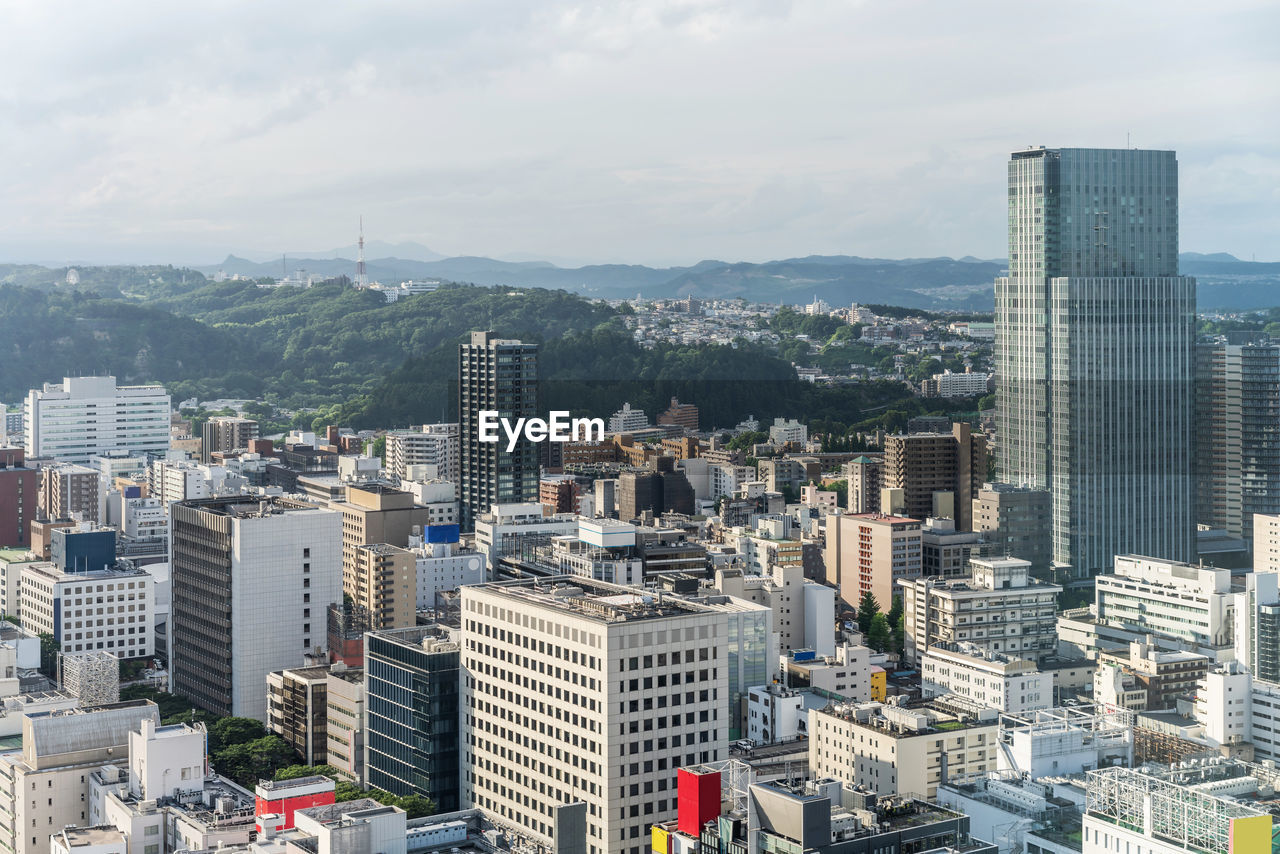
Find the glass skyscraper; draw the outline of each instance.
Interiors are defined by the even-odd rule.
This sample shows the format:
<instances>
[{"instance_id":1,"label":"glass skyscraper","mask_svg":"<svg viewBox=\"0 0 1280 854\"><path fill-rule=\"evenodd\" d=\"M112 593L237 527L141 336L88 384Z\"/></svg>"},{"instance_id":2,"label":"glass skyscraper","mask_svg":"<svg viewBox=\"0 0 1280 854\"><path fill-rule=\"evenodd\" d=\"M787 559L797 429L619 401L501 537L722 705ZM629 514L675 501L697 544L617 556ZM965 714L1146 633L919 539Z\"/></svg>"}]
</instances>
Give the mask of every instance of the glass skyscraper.
<instances>
[{"instance_id":1,"label":"glass skyscraper","mask_svg":"<svg viewBox=\"0 0 1280 854\"><path fill-rule=\"evenodd\" d=\"M1195 281L1178 275L1178 195L1176 155L1171 151L1036 148L1012 153L1008 168L1009 276L996 281L997 464L1000 481L1049 490L1052 495L1052 554L1056 565L1071 568L1070 577L1081 580L1111 569L1113 555L1130 553L1189 562L1194 556L1194 469Z\"/></svg>"}]
</instances>

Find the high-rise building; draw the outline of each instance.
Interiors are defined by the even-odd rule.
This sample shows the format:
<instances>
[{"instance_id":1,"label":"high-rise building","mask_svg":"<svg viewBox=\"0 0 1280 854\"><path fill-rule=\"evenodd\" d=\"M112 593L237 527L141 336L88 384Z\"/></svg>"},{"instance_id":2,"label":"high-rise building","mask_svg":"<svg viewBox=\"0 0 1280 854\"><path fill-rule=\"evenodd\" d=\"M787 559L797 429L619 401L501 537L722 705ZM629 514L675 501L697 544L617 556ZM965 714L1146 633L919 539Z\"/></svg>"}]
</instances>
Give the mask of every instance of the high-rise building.
<instances>
[{"instance_id":1,"label":"high-rise building","mask_svg":"<svg viewBox=\"0 0 1280 854\"><path fill-rule=\"evenodd\" d=\"M439 813L459 810L461 736L459 731L460 649L449 630L439 624L370 632L365 638L365 692L366 722L364 768L367 785L401 796L416 794L427 796L436 802Z\"/></svg>"},{"instance_id":2,"label":"high-rise building","mask_svg":"<svg viewBox=\"0 0 1280 854\"><path fill-rule=\"evenodd\" d=\"M491 411L514 424L517 419L536 416L537 410L537 346L514 340L499 339L493 332L471 332L470 343L461 345L459 355L459 410L461 457L461 487L459 495L463 530L472 530L477 516L488 512L493 504L533 502L538 501L539 457L537 446L522 436L509 452L505 435L495 442L480 442L479 412Z\"/></svg>"},{"instance_id":3,"label":"high-rise building","mask_svg":"<svg viewBox=\"0 0 1280 854\"><path fill-rule=\"evenodd\" d=\"M643 409L633 409L630 403L624 402L623 407L611 415L608 424L609 433L622 433L649 428L648 418Z\"/></svg>"},{"instance_id":4,"label":"high-rise building","mask_svg":"<svg viewBox=\"0 0 1280 854\"><path fill-rule=\"evenodd\" d=\"M97 471L86 466L73 464L60 464L40 469L39 511L45 519L72 519L77 521L98 522L100 515L100 478Z\"/></svg>"},{"instance_id":5,"label":"high-rise building","mask_svg":"<svg viewBox=\"0 0 1280 854\"><path fill-rule=\"evenodd\" d=\"M677 398L673 397L669 408L660 414L656 420L659 425L677 426L694 433L699 430L700 422L699 409L695 404L681 403Z\"/></svg>"},{"instance_id":6,"label":"high-rise building","mask_svg":"<svg viewBox=\"0 0 1280 854\"><path fill-rule=\"evenodd\" d=\"M33 389L28 393L24 413L25 450L28 457L50 457L64 461L86 463L93 457L107 452L121 450L137 454L163 454L169 447L170 397L160 385L117 386L115 376L68 377L60 384L46 383L42 389Z\"/></svg>"},{"instance_id":7,"label":"high-rise building","mask_svg":"<svg viewBox=\"0 0 1280 854\"><path fill-rule=\"evenodd\" d=\"M207 465L211 462L211 455L215 452L228 452L241 449L248 449L252 441L258 438L259 432L258 422L251 419L229 416L216 416L206 421L202 426L201 461Z\"/></svg>"},{"instance_id":8,"label":"high-rise building","mask_svg":"<svg viewBox=\"0 0 1280 854\"><path fill-rule=\"evenodd\" d=\"M279 498L256 500L241 497L182 501L171 506L172 535L170 664L173 692L216 714L266 719L266 674L302 665L304 655L325 644L327 607L342 600L341 515L334 511Z\"/></svg>"},{"instance_id":9,"label":"high-rise building","mask_svg":"<svg viewBox=\"0 0 1280 854\"><path fill-rule=\"evenodd\" d=\"M1195 281L1178 275L1178 172L1174 151L1033 148L1012 153L1008 171L1009 276L995 281L998 471L1000 481L1052 491L1052 556L1079 580L1109 570L1114 555L1135 553L1186 561L1194 557L1194 416Z\"/></svg>"},{"instance_id":10,"label":"high-rise building","mask_svg":"<svg viewBox=\"0 0 1280 854\"><path fill-rule=\"evenodd\" d=\"M844 464L844 475L847 485L847 505L845 509L852 513L871 513L880 512L880 494L884 481L884 462L881 455L871 456L863 454Z\"/></svg>"},{"instance_id":11,"label":"high-rise building","mask_svg":"<svg viewBox=\"0 0 1280 854\"><path fill-rule=\"evenodd\" d=\"M1225 530L1236 536L1252 539L1254 513L1280 514L1280 345L1263 342L1236 342L1235 336L1229 336L1226 343L1201 343L1196 350L1196 442L1197 523Z\"/></svg>"},{"instance_id":12,"label":"high-rise building","mask_svg":"<svg viewBox=\"0 0 1280 854\"><path fill-rule=\"evenodd\" d=\"M903 490L903 514L919 519L944 516L955 519L957 530L972 531L972 500L987 477L987 452L985 436L974 435L968 423L955 423L948 432L906 434L885 437L883 487Z\"/></svg>"},{"instance_id":13,"label":"high-rise building","mask_svg":"<svg viewBox=\"0 0 1280 854\"><path fill-rule=\"evenodd\" d=\"M61 652L68 654L102 650L123 659L150 657L155 653L154 640L155 595L153 577L144 570L132 569L68 572L47 563L31 563L23 567L19 600L23 626L34 633L51 635ZM106 614L95 613L102 608Z\"/></svg>"},{"instance_id":14,"label":"high-rise building","mask_svg":"<svg viewBox=\"0 0 1280 854\"><path fill-rule=\"evenodd\" d=\"M585 848L588 854L634 854L647 848L651 825L676 817L675 771L682 766L727 758L730 645L728 611L675 596L655 594L578 577L562 577L552 581L495 583L461 588L462 649L463 799L496 819L515 824L544 844L564 843L567 812L584 802ZM516 655L529 664L518 668L511 663Z\"/></svg>"}]
</instances>

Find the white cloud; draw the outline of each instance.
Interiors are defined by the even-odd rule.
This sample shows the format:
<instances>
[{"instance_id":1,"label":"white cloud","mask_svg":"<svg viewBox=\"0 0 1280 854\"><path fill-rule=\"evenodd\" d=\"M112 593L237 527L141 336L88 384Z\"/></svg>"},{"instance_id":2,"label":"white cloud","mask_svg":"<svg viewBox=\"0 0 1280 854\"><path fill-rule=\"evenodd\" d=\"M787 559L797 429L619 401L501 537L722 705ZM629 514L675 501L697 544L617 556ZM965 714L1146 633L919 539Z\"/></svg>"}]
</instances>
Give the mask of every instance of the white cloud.
<instances>
[{"instance_id":1,"label":"white cloud","mask_svg":"<svg viewBox=\"0 0 1280 854\"><path fill-rule=\"evenodd\" d=\"M115 244L156 260L216 260L221 254L350 243L356 215L365 214L368 234L388 241L417 240L456 254L522 254L649 263L841 253L889 256L1003 254L1002 165L1009 150L1029 144L1121 146L1128 132L1136 145L1178 148L1183 169L1183 247L1280 257L1275 170L1280 158L1280 66L1270 39L1280 28L1280 12L1267 3L1240 3L810 2L699 0L593 3L438 0L432 3L16 4L5 12L10 45L0 64L0 196L14 213L0 219L0 251L16 258L33 245L81 256L81 248Z\"/></svg>"}]
</instances>

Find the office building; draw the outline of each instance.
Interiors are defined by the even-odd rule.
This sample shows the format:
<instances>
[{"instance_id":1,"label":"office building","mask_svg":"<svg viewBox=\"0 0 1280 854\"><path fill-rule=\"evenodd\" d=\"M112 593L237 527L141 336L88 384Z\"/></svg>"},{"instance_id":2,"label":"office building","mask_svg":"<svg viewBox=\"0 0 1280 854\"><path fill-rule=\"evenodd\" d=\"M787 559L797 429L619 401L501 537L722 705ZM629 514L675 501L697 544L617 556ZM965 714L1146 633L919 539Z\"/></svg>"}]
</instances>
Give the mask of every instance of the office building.
<instances>
[{"instance_id":1,"label":"office building","mask_svg":"<svg viewBox=\"0 0 1280 854\"><path fill-rule=\"evenodd\" d=\"M290 744L305 765L324 764L328 754L327 731L327 690L329 666L312 666L276 671L266 675L266 729Z\"/></svg>"},{"instance_id":2,"label":"office building","mask_svg":"<svg viewBox=\"0 0 1280 854\"><path fill-rule=\"evenodd\" d=\"M467 799L460 800L460 752L473 746L460 732L459 698L461 689L460 648L450 630L438 624L369 632L365 644L365 737L364 772L367 785L401 796L418 793L434 800L440 812L458 810ZM523 746L522 753L533 750L530 744ZM517 761L512 753L505 762ZM488 774L499 776L495 768ZM468 765L473 772L481 769Z\"/></svg>"},{"instance_id":3,"label":"office building","mask_svg":"<svg viewBox=\"0 0 1280 854\"><path fill-rule=\"evenodd\" d=\"M1014 152L1009 163L1009 276L996 281L997 467L999 480L1052 492L1052 558L1080 580L1108 571L1116 554L1143 554L1182 562L1194 558L1195 510L1194 406L1195 280L1178 275L1178 172L1174 151L1040 148Z\"/></svg>"},{"instance_id":4,"label":"office building","mask_svg":"<svg viewBox=\"0 0 1280 854\"><path fill-rule=\"evenodd\" d=\"M485 558L487 572L492 573L503 558L520 556L539 546L549 545L552 537L576 534L578 530L578 517L572 513L545 517L540 503L518 503L494 505L475 520L475 547Z\"/></svg>"},{"instance_id":5,"label":"office building","mask_svg":"<svg viewBox=\"0 0 1280 854\"><path fill-rule=\"evenodd\" d=\"M959 578L921 577L900 582L899 589L904 598L904 658L917 664L928 648L934 645L966 643L988 655L1003 654L1039 661L1054 654L1057 648L1056 625L1056 598L1062 587L1038 581L1029 575L1029 562L1013 558L982 559L970 559L971 576Z\"/></svg>"},{"instance_id":6,"label":"office building","mask_svg":"<svg viewBox=\"0 0 1280 854\"><path fill-rule=\"evenodd\" d=\"M1052 504L1050 491L998 483L984 483L973 500L973 530L980 533L989 554L998 557L1016 557L1030 562L1032 575L1048 580L1052 562L1051 533Z\"/></svg>"},{"instance_id":7,"label":"office building","mask_svg":"<svg viewBox=\"0 0 1280 854\"><path fill-rule=\"evenodd\" d=\"M1166 651L1186 650L1205 654L1216 661L1227 661L1235 656L1234 613L1235 598L1232 590L1231 571L1133 555L1122 555L1115 557L1113 573L1096 577L1095 602L1091 613L1065 612L1057 621L1062 646L1074 654L1096 659L1099 650L1121 647L1150 638L1150 643Z\"/></svg>"},{"instance_id":8,"label":"office building","mask_svg":"<svg viewBox=\"0 0 1280 854\"><path fill-rule=\"evenodd\" d=\"M326 736L327 742L327 764L336 770L339 776L351 782L363 783L366 735L365 720L365 683L363 666L339 668L335 663L328 673L326 686L327 706Z\"/></svg>"},{"instance_id":9,"label":"office building","mask_svg":"<svg viewBox=\"0 0 1280 854\"><path fill-rule=\"evenodd\" d=\"M903 515L921 519L933 516L954 518L958 531L972 531L972 500L987 478L988 456L985 436L974 433L968 423L955 423L948 432L907 434L885 437L883 488L903 490Z\"/></svg>"},{"instance_id":10,"label":"office building","mask_svg":"<svg viewBox=\"0 0 1280 854\"><path fill-rule=\"evenodd\" d=\"M1227 342L1201 343L1196 350L1196 387L1195 428L1197 504L1196 522L1247 539L1253 538L1253 514L1280 514L1280 346L1266 340L1234 343L1239 333L1228 336Z\"/></svg>"},{"instance_id":11,"label":"office building","mask_svg":"<svg viewBox=\"0 0 1280 854\"><path fill-rule=\"evenodd\" d=\"M35 516L39 501L39 472L26 466L24 452L21 448L0 448L0 548L13 547L24 549L30 547L30 521Z\"/></svg>"},{"instance_id":12,"label":"office building","mask_svg":"<svg viewBox=\"0 0 1280 854\"><path fill-rule=\"evenodd\" d=\"M1146 642L1134 641L1125 650L1099 651L1094 679L1093 701L1100 706L1115 706L1138 711L1177 711L1179 699L1194 700L1197 686L1203 679L1210 665L1209 657L1201 654L1184 651L1163 651Z\"/></svg>"},{"instance_id":13,"label":"office building","mask_svg":"<svg viewBox=\"0 0 1280 854\"><path fill-rule=\"evenodd\" d=\"M459 359L460 471L460 498L463 530L473 530L477 516L489 511L493 504L531 502L538 499L539 457L538 446L522 436L510 452L506 441L480 442L480 411L491 411L514 424L517 419L537 416L537 392L538 370L536 345L498 338L493 332L472 332L469 344L460 345Z\"/></svg>"},{"instance_id":14,"label":"office building","mask_svg":"<svg viewBox=\"0 0 1280 854\"><path fill-rule=\"evenodd\" d=\"M842 600L849 606L856 609L865 593L871 593L886 613L897 591L897 581L918 577L922 570L921 521L916 519L868 513L831 516L827 520L825 569L827 583L836 587Z\"/></svg>"},{"instance_id":15,"label":"office building","mask_svg":"<svg viewBox=\"0 0 1280 854\"><path fill-rule=\"evenodd\" d=\"M1001 715L1001 745L997 770L1008 776L1035 780L1057 775L1079 775L1093 769L1116 765L1130 767L1134 764L1135 749L1134 713L1124 709L1098 707L1085 704Z\"/></svg>"},{"instance_id":16,"label":"office building","mask_svg":"<svg viewBox=\"0 0 1280 854\"><path fill-rule=\"evenodd\" d=\"M325 644L327 607L342 600L341 543L341 515L334 511L279 498L267 499L221 498L179 502L171 507L172 533L170 667L173 692L216 714L266 719L265 680L269 672L300 666L304 655Z\"/></svg>"},{"instance_id":17,"label":"office building","mask_svg":"<svg viewBox=\"0 0 1280 854\"><path fill-rule=\"evenodd\" d=\"M884 796L916 793L933 800L944 773L950 778L985 772L997 766L997 712L983 709L972 716L959 716L936 704L909 706L875 703L848 704L838 702L821 710L810 710L808 729L809 771L816 778L833 778L848 788L863 788Z\"/></svg>"},{"instance_id":18,"label":"office building","mask_svg":"<svg viewBox=\"0 0 1280 854\"><path fill-rule=\"evenodd\" d=\"M68 654L103 650L122 659L149 657L155 653L153 620L155 607L154 578L145 571L129 569L68 572L48 563L34 563L24 566L19 597L23 626L34 633L52 635L61 652Z\"/></svg>"},{"instance_id":19,"label":"office building","mask_svg":"<svg viewBox=\"0 0 1280 854\"><path fill-rule=\"evenodd\" d=\"M114 451L124 451L134 454L163 455L169 448L170 397L160 385L117 386L115 377L68 377L60 384L46 383L42 389L32 389L27 396L24 412L25 451L28 458L49 457L66 462L87 463L95 456Z\"/></svg>"},{"instance_id":20,"label":"office building","mask_svg":"<svg viewBox=\"0 0 1280 854\"><path fill-rule=\"evenodd\" d=\"M884 463L882 455L872 456L863 454L855 458L844 465L844 477L847 483L847 510L851 513L877 513L881 511L880 496L884 483Z\"/></svg>"},{"instance_id":21,"label":"office building","mask_svg":"<svg viewBox=\"0 0 1280 854\"><path fill-rule=\"evenodd\" d=\"M430 516L426 508L416 505L412 493L376 483L347 486L345 500L330 505L342 514L343 570L343 593L368 609L374 619L373 627L380 628L411 624L414 610L415 576L413 555L405 550L411 535L430 523Z\"/></svg>"},{"instance_id":22,"label":"office building","mask_svg":"<svg viewBox=\"0 0 1280 854\"><path fill-rule=\"evenodd\" d=\"M957 530L955 520L948 518L926 518L921 529L922 574L926 576L942 576L953 577L968 574L970 556L982 554L984 547L981 536L978 532Z\"/></svg>"},{"instance_id":23,"label":"office building","mask_svg":"<svg viewBox=\"0 0 1280 854\"><path fill-rule=\"evenodd\" d=\"M1235 643L1234 658L1250 669L1256 678L1280 685L1280 573L1272 571L1256 571L1243 576L1243 590L1233 586L1234 596L1233 610ZM1258 517L1269 522L1275 517Z\"/></svg>"},{"instance_id":24,"label":"office building","mask_svg":"<svg viewBox=\"0 0 1280 854\"><path fill-rule=\"evenodd\" d=\"M1054 678L1052 673L1040 671L1035 662L1014 656L986 651L968 644L936 644L927 648L921 657L922 696L928 698L956 694L983 708L1016 713L1049 708L1054 705Z\"/></svg>"},{"instance_id":25,"label":"office building","mask_svg":"<svg viewBox=\"0 0 1280 854\"><path fill-rule=\"evenodd\" d=\"M396 480L432 479L458 483L460 474L460 439L459 424L455 423L423 424L419 429L390 431L386 435L386 468L388 476Z\"/></svg>"},{"instance_id":26,"label":"office building","mask_svg":"<svg viewBox=\"0 0 1280 854\"><path fill-rule=\"evenodd\" d=\"M809 688L854 702L885 701L886 674L883 668L871 661L874 655L883 663L884 655L873 653L865 646L842 643L835 647L834 654L825 655L804 650L793 650L785 661L786 683L795 688Z\"/></svg>"},{"instance_id":27,"label":"office building","mask_svg":"<svg viewBox=\"0 0 1280 854\"><path fill-rule=\"evenodd\" d=\"M808 427L795 419L785 419L780 417L775 419L773 424L768 428L769 442L778 445L791 445L803 446L808 440Z\"/></svg>"},{"instance_id":28,"label":"office building","mask_svg":"<svg viewBox=\"0 0 1280 854\"><path fill-rule=\"evenodd\" d=\"M100 505L100 477L97 471L86 466L64 463L40 469L39 509L44 519L71 519L76 521L97 522L101 520Z\"/></svg>"},{"instance_id":29,"label":"office building","mask_svg":"<svg viewBox=\"0 0 1280 854\"><path fill-rule=\"evenodd\" d=\"M232 451L249 449L252 441L258 438L259 426L257 421L245 418L229 416L214 416L206 421L202 426L201 461L207 465L211 463L213 453L228 453Z\"/></svg>"},{"instance_id":30,"label":"office building","mask_svg":"<svg viewBox=\"0 0 1280 854\"><path fill-rule=\"evenodd\" d=\"M651 594L573 576L538 582L509 582L462 587L463 750L463 799L500 820L513 823L544 844L561 843L575 802L585 802L585 843L589 854L636 854L648 845L650 826L676 816L674 773L677 767L725 759L728 747L729 645L727 611L674 596ZM509 664L517 654L539 678L528 678Z\"/></svg>"},{"instance_id":31,"label":"office building","mask_svg":"<svg viewBox=\"0 0 1280 854\"><path fill-rule=\"evenodd\" d=\"M145 721L159 725L158 707L150 701L135 700L87 709L29 712L23 718L21 748L0 753L0 804L6 817L0 821L0 849L27 854L49 854L51 834L70 826L90 826L89 775L104 765L127 755L130 732L137 732Z\"/></svg>"},{"instance_id":32,"label":"office building","mask_svg":"<svg viewBox=\"0 0 1280 854\"><path fill-rule=\"evenodd\" d=\"M349 571L344 570L344 595L350 598L354 604L367 610L370 616L370 629L383 629L412 625L415 619L417 600L417 555L413 551L381 543L356 546L350 550L352 561Z\"/></svg>"}]
</instances>

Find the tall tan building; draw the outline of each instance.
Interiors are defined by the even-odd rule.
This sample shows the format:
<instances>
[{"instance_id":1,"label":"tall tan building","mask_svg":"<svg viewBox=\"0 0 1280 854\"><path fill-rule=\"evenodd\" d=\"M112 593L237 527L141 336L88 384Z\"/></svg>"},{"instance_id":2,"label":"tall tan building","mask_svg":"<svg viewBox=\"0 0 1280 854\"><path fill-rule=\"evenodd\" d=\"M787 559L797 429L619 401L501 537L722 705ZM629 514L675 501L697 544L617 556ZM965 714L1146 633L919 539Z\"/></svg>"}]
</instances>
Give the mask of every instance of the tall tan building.
<instances>
[{"instance_id":1,"label":"tall tan building","mask_svg":"<svg viewBox=\"0 0 1280 854\"><path fill-rule=\"evenodd\" d=\"M375 591L381 589L382 583L377 579L364 578L360 574L375 571L381 572L377 555L358 555L359 547L374 544L385 544L401 549L408 545L408 539L414 527L432 524L428 508L416 504L412 493L376 483L348 486L346 501L334 502L330 506L342 514L343 570L343 591L364 604L377 596L372 592L360 594L360 590ZM386 619L374 619L374 628L412 624L385 621L403 616L403 611L385 613ZM409 592L409 613L412 617L413 584ZM371 612L379 610L369 604Z\"/></svg>"},{"instance_id":2,"label":"tall tan building","mask_svg":"<svg viewBox=\"0 0 1280 854\"><path fill-rule=\"evenodd\" d=\"M352 572L344 577L344 593L369 611L371 629L380 630L413 625L416 619L416 577L417 555L413 552L383 543L357 545L353 551Z\"/></svg>"},{"instance_id":3,"label":"tall tan building","mask_svg":"<svg viewBox=\"0 0 1280 854\"><path fill-rule=\"evenodd\" d=\"M99 521L99 471L84 466L73 464L61 464L40 469L39 511L45 519L74 519L78 521Z\"/></svg>"},{"instance_id":4,"label":"tall tan building","mask_svg":"<svg viewBox=\"0 0 1280 854\"><path fill-rule=\"evenodd\" d=\"M884 482L884 461L882 455L860 455L845 464L843 473L847 484L847 510L852 513L872 513L881 511L880 495Z\"/></svg>"},{"instance_id":5,"label":"tall tan building","mask_svg":"<svg viewBox=\"0 0 1280 854\"><path fill-rule=\"evenodd\" d=\"M827 582L838 589L840 597L850 606L856 608L866 592L872 593L883 611L889 611L898 580L918 577L922 571L922 536L920 520L906 517L888 516L876 513L830 515L827 522L825 566Z\"/></svg>"},{"instance_id":6,"label":"tall tan building","mask_svg":"<svg viewBox=\"0 0 1280 854\"><path fill-rule=\"evenodd\" d=\"M974 435L968 423L955 423L950 433L917 433L885 437L884 472L884 487L903 489L905 502L903 513L918 519L947 514L955 519L957 530L972 531L972 501L987 478L988 456L985 436ZM935 496L940 493L949 494L949 498L939 497L935 505Z\"/></svg>"}]
</instances>

